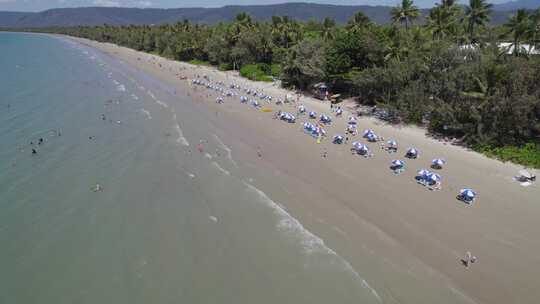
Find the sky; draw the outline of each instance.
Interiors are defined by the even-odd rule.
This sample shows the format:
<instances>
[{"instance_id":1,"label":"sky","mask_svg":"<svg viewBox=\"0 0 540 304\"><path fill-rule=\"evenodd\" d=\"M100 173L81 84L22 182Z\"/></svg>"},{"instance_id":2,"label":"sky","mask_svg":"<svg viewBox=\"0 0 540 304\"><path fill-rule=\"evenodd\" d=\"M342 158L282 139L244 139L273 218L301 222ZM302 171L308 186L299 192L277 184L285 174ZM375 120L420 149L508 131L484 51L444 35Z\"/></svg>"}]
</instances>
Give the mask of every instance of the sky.
<instances>
[{"instance_id":1,"label":"sky","mask_svg":"<svg viewBox=\"0 0 540 304\"><path fill-rule=\"evenodd\" d=\"M52 8L71 7L103 6L126 7L137 7L144 8L148 7L167 8L194 7L220 7L226 5L245 5L272 4L290 2L306 2L330 4L343 5L395 5L401 0L296 0L292 1L282 0L0 0L0 11L41 11ZM435 3L440 1L428 0L415 0L415 4L422 8L431 7ZM497 3L508 2L504 0L493 0L487 2Z\"/></svg>"}]
</instances>

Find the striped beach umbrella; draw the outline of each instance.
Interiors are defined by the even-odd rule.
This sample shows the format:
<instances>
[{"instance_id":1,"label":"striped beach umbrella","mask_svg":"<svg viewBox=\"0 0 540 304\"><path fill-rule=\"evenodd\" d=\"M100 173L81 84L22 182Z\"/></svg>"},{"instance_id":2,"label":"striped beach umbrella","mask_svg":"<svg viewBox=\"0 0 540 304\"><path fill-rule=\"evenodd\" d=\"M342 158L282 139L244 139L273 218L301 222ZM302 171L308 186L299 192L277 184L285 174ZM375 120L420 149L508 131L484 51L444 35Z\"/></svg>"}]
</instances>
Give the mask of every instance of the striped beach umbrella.
<instances>
[{"instance_id":1,"label":"striped beach umbrella","mask_svg":"<svg viewBox=\"0 0 540 304\"><path fill-rule=\"evenodd\" d=\"M392 167L401 168L406 164L403 161L399 160L392 160L391 165L392 163Z\"/></svg>"},{"instance_id":2,"label":"striped beach umbrella","mask_svg":"<svg viewBox=\"0 0 540 304\"><path fill-rule=\"evenodd\" d=\"M433 173L431 173L427 175L428 182L429 181L435 183L440 182L442 178L441 177L439 174Z\"/></svg>"},{"instance_id":3,"label":"striped beach umbrella","mask_svg":"<svg viewBox=\"0 0 540 304\"><path fill-rule=\"evenodd\" d=\"M367 140L371 142L373 142L377 141L378 138L377 135L376 135L372 133L371 133L367 135Z\"/></svg>"},{"instance_id":4,"label":"striped beach umbrella","mask_svg":"<svg viewBox=\"0 0 540 304\"><path fill-rule=\"evenodd\" d=\"M393 148L397 148L397 141L396 141L392 139L387 142L387 143L389 147Z\"/></svg>"},{"instance_id":5,"label":"striped beach umbrella","mask_svg":"<svg viewBox=\"0 0 540 304\"><path fill-rule=\"evenodd\" d=\"M433 167L442 168L442 167L446 162L445 160L438 158L437 159L433 159L432 162Z\"/></svg>"},{"instance_id":6,"label":"striped beach umbrella","mask_svg":"<svg viewBox=\"0 0 540 304\"><path fill-rule=\"evenodd\" d=\"M476 196L476 193L471 189L465 188L460 190L460 196L464 199L468 201L472 201Z\"/></svg>"},{"instance_id":7,"label":"striped beach umbrella","mask_svg":"<svg viewBox=\"0 0 540 304\"><path fill-rule=\"evenodd\" d=\"M413 148L409 148L406 153L406 156L410 158L416 158L418 156L419 152L417 149Z\"/></svg>"}]
</instances>

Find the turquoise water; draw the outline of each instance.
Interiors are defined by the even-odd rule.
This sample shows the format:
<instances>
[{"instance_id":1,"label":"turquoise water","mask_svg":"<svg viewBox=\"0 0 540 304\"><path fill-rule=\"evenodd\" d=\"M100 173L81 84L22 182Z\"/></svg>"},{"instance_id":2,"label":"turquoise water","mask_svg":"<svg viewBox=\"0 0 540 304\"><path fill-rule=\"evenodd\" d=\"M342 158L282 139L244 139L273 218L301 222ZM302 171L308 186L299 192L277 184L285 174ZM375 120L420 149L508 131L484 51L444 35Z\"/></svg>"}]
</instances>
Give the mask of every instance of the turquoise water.
<instances>
[{"instance_id":1,"label":"turquoise water","mask_svg":"<svg viewBox=\"0 0 540 304\"><path fill-rule=\"evenodd\" d=\"M217 135L217 126L210 122L213 113L205 112L164 84L151 77L97 51L61 38L27 34L0 33L0 271L0 303L330 303L378 303L378 295L349 264L309 232L266 194L257 189L237 169L237 160L226 158L217 160L209 154L204 157L189 152L200 139L206 139L209 152L220 148L226 156L228 147ZM96 184L101 185L103 191L91 191Z\"/></svg>"}]
</instances>

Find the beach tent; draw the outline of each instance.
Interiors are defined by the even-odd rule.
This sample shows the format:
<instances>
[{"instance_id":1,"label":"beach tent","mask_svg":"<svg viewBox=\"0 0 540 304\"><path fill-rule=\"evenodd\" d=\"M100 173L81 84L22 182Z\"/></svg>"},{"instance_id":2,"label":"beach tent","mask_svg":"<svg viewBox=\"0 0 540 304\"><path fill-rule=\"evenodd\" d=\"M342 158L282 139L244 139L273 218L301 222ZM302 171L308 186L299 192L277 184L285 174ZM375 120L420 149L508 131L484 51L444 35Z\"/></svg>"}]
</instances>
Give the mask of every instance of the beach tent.
<instances>
[{"instance_id":1,"label":"beach tent","mask_svg":"<svg viewBox=\"0 0 540 304\"><path fill-rule=\"evenodd\" d=\"M309 117L313 119L315 119L317 117L317 113L313 111L310 111L309 113Z\"/></svg>"},{"instance_id":2,"label":"beach tent","mask_svg":"<svg viewBox=\"0 0 540 304\"><path fill-rule=\"evenodd\" d=\"M413 148L409 148L406 152L405 156L412 159L418 157L419 151L417 149Z\"/></svg>"},{"instance_id":3,"label":"beach tent","mask_svg":"<svg viewBox=\"0 0 540 304\"><path fill-rule=\"evenodd\" d=\"M437 169L441 169L446 162L445 161L445 160L438 158L437 159L433 159L432 162L432 168Z\"/></svg>"},{"instance_id":4,"label":"beach tent","mask_svg":"<svg viewBox=\"0 0 540 304\"><path fill-rule=\"evenodd\" d=\"M333 143L336 144L341 144L343 143L344 137L341 135L335 135L333 138Z\"/></svg>"},{"instance_id":5,"label":"beach tent","mask_svg":"<svg viewBox=\"0 0 540 304\"><path fill-rule=\"evenodd\" d=\"M475 199L476 195L476 194L472 189L464 188L466 189L461 189L458 196L458 199L463 201L469 204L473 203Z\"/></svg>"}]
</instances>

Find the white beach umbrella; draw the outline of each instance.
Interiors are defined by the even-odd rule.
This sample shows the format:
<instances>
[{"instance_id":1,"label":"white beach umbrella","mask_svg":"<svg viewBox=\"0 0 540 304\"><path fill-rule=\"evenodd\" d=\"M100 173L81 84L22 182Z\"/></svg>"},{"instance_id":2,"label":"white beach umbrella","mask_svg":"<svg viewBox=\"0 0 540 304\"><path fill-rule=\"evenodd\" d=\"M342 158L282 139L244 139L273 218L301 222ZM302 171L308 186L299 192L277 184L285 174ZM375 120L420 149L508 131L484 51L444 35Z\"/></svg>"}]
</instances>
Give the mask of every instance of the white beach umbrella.
<instances>
[{"instance_id":1,"label":"white beach umbrella","mask_svg":"<svg viewBox=\"0 0 540 304\"><path fill-rule=\"evenodd\" d=\"M316 118L317 114L316 112L312 111L310 112L309 113L309 117L312 118Z\"/></svg>"}]
</instances>

